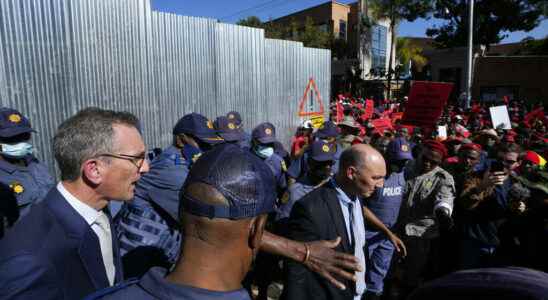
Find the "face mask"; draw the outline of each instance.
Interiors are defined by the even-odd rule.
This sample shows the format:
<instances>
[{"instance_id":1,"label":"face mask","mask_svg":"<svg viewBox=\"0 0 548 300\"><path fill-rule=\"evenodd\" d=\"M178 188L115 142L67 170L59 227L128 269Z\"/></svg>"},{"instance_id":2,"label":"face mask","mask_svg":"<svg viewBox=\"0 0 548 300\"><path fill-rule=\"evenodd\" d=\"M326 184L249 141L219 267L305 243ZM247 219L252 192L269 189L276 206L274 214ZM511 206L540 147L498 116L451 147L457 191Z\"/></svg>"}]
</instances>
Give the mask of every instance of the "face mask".
<instances>
[{"instance_id":1,"label":"face mask","mask_svg":"<svg viewBox=\"0 0 548 300\"><path fill-rule=\"evenodd\" d=\"M495 141L491 139L487 141L487 146L489 147L493 147L495 145Z\"/></svg>"},{"instance_id":2,"label":"face mask","mask_svg":"<svg viewBox=\"0 0 548 300\"><path fill-rule=\"evenodd\" d=\"M22 143L12 144L0 144L2 148L2 149L1 153L9 157L20 158L33 153L33 148L32 144L25 142L20 142Z\"/></svg>"},{"instance_id":3,"label":"face mask","mask_svg":"<svg viewBox=\"0 0 548 300\"><path fill-rule=\"evenodd\" d=\"M256 145L254 150L257 155L262 158L268 158L274 154L274 148L272 147L264 146L260 145Z\"/></svg>"}]
</instances>

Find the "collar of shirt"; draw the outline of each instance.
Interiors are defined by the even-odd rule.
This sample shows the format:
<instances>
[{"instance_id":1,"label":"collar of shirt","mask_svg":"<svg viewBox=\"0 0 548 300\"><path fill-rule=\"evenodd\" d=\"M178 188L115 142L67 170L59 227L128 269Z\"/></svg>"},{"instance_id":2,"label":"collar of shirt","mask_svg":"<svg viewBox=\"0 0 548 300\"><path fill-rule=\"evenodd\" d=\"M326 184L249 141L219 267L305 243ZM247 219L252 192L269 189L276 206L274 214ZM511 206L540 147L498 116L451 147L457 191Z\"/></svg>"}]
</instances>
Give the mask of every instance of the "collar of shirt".
<instances>
[{"instance_id":1,"label":"collar of shirt","mask_svg":"<svg viewBox=\"0 0 548 300\"><path fill-rule=\"evenodd\" d=\"M339 200L346 206L351 203L353 204L359 202L358 197L355 197L353 202L349 197L338 185L334 177L333 179L332 177L331 182L332 184L336 190L337 191Z\"/></svg>"},{"instance_id":2,"label":"collar of shirt","mask_svg":"<svg viewBox=\"0 0 548 300\"><path fill-rule=\"evenodd\" d=\"M57 185L57 189L61 194L67 201L85 220L90 226L96 221L99 216L101 212L98 211L81 201L64 188L63 184L60 181Z\"/></svg>"}]
</instances>

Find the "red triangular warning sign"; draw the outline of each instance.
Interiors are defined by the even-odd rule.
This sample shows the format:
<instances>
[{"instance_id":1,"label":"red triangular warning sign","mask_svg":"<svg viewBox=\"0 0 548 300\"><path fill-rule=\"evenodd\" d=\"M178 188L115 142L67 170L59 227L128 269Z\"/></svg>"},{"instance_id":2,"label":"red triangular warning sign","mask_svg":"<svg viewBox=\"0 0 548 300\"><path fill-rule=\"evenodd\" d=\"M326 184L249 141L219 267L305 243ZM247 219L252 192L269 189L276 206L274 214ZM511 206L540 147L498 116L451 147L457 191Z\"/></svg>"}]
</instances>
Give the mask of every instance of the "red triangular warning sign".
<instances>
[{"instance_id":1,"label":"red triangular warning sign","mask_svg":"<svg viewBox=\"0 0 548 300\"><path fill-rule=\"evenodd\" d=\"M299 104L299 116L304 116L323 115L324 113L324 108L322 99L317 87L313 78L310 78L306 88L303 96ZM315 111L307 112L304 109L306 100L307 100L310 91L311 97L314 98L314 93L316 101L319 103L319 111ZM311 87L313 87L312 91Z\"/></svg>"}]
</instances>

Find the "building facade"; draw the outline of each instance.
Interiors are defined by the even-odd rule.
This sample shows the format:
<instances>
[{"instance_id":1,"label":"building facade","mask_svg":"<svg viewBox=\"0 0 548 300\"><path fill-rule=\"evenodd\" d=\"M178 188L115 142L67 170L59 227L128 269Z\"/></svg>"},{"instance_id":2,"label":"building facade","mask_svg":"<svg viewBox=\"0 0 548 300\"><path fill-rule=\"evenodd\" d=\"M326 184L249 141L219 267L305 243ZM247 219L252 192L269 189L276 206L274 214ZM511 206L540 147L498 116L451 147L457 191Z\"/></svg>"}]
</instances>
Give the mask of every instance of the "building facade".
<instances>
[{"instance_id":1,"label":"building facade","mask_svg":"<svg viewBox=\"0 0 548 300\"><path fill-rule=\"evenodd\" d=\"M361 36L362 55L359 55L359 51L358 40L360 37L358 33L359 6L357 2L345 4L334 1L331 1L269 21L277 25L288 26L293 22L303 26L307 18L310 18L317 27L323 31L332 33L334 38L340 41L337 45L344 45L345 51L336 51L340 49L332 49L332 75L336 77L345 75L345 74L351 66L359 65L362 70L362 79L383 79L377 74L382 74L388 69L390 56L390 49L393 44L391 40L390 24L389 20L376 20Z\"/></svg>"},{"instance_id":2,"label":"building facade","mask_svg":"<svg viewBox=\"0 0 548 300\"><path fill-rule=\"evenodd\" d=\"M481 50L478 46L474 49L472 99L487 102L501 100L505 95L510 99L522 99L532 103L542 102L548 105L548 85L545 84L548 77L548 56L530 55L523 52L523 43L510 43L506 44L491 45L488 49ZM425 79L440 82L450 82L454 84L453 97L456 98L466 90L466 75L467 47L460 47L445 49L435 49L432 45L432 40L421 38L409 38L423 49L423 55L428 59L428 64L425 78L414 78L420 80Z\"/></svg>"}]
</instances>

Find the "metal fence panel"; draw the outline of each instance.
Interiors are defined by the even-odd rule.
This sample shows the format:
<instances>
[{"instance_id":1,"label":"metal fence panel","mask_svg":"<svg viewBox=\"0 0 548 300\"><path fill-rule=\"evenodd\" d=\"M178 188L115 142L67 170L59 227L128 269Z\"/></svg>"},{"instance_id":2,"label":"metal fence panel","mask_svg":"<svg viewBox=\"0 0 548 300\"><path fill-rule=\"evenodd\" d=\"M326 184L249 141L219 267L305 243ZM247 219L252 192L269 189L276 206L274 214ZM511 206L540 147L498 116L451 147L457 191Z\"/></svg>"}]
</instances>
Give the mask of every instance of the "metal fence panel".
<instances>
[{"instance_id":1,"label":"metal fence panel","mask_svg":"<svg viewBox=\"0 0 548 300\"><path fill-rule=\"evenodd\" d=\"M212 118L236 109L243 115L245 129L249 131L260 122L269 121L277 127L279 138L287 147L299 120L298 105L309 79L314 77L326 109L330 93L330 51L307 48L296 42L266 39L263 30L218 22L212 19L191 17L152 11L148 0L0 0L0 105L16 108L29 117L38 132L33 138L39 157L54 170L51 141L57 127L62 121L84 107L92 106L129 111L137 115L142 123L144 140L149 147L164 147L171 142L171 128L182 115L195 111Z\"/></svg>"}]
</instances>

